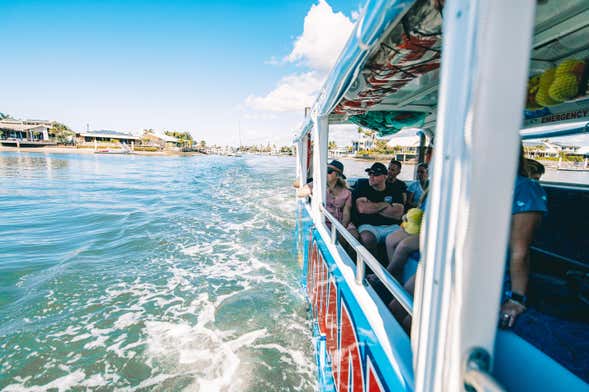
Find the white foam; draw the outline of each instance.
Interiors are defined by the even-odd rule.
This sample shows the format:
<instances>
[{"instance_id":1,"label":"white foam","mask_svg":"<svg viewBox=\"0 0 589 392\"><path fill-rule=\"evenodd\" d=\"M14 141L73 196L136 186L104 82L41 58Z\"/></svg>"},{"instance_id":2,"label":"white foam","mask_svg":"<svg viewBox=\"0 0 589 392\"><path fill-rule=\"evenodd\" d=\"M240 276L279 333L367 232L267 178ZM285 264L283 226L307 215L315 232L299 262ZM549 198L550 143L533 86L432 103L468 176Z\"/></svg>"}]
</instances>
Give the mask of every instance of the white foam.
<instances>
[{"instance_id":1,"label":"white foam","mask_svg":"<svg viewBox=\"0 0 589 392\"><path fill-rule=\"evenodd\" d=\"M138 313L130 312L124 314L120 316L114 324L115 329L124 329L136 323L141 319L141 315Z\"/></svg>"},{"instance_id":2,"label":"white foam","mask_svg":"<svg viewBox=\"0 0 589 392\"><path fill-rule=\"evenodd\" d=\"M56 389L60 392L62 391L66 391L78 385L83 381L85 377L85 373L81 370L76 370L76 371L54 380L49 383L42 386L36 386L26 387L21 384L12 384L5 387L4 392L41 392L46 391L52 389Z\"/></svg>"},{"instance_id":3,"label":"white foam","mask_svg":"<svg viewBox=\"0 0 589 392\"><path fill-rule=\"evenodd\" d=\"M84 345L84 349L88 350L91 349L99 347L103 347L105 346L105 342L107 341L109 337L104 335L99 335L92 341Z\"/></svg>"},{"instance_id":4,"label":"white foam","mask_svg":"<svg viewBox=\"0 0 589 392\"><path fill-rule=\"evenodd\" d=\"M213 249L213 245L206 243L208 244L203 244L191 246L183 249L182 250L181 252L185 255L190 256L197 256L203 254L208 254L212 253Z\"/></svg>"}]
</instances>

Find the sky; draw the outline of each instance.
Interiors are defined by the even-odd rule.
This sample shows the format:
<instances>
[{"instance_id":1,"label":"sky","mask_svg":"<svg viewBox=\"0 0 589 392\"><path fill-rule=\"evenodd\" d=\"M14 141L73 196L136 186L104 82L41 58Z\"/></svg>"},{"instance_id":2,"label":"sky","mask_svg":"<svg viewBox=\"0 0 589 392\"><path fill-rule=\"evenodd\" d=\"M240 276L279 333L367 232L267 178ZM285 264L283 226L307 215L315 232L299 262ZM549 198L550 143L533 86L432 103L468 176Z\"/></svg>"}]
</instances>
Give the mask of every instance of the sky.
<instances>
[{"instance_id":1,"label":"sky","mask_svg":"<svg viewBox=\"0 0 589 392\"><path fill-rule=\"evenodd\" d=\"M149 0L101 1L0 0L0 35L2 39L2 82L0 86L0 112L19 118L39 119L62 122L77 131L107 129L141 134L143 129L189 131L197 141L204 140L209 144L234 145L268 144L290 145L303 118L305 106L311 106L318 91L348 38L365 0L257 0L213 1ZM348 143L355 134L354 127L333 126L329 137L340 145ZM589 136L580 135L558 141L589 145Z\"/></svg>"},{"instance_id":2,"label":"sky","mask_svg":"<svg viewBox=\"0 0 589 392\"><path fill-rule=\"evenodd\" d=\"M210 144L256 144L290 144L304 114L304 107L311 105L328 72L348 38L362 5L360 0L226 1L24 1L0 1L0 34L3 38L2 79L0 90L0 111L16 117L60 121L77 131L107 129L139 133L144 129L189 131L196 140L205 140Z\"/></svg>"}]
</instances>

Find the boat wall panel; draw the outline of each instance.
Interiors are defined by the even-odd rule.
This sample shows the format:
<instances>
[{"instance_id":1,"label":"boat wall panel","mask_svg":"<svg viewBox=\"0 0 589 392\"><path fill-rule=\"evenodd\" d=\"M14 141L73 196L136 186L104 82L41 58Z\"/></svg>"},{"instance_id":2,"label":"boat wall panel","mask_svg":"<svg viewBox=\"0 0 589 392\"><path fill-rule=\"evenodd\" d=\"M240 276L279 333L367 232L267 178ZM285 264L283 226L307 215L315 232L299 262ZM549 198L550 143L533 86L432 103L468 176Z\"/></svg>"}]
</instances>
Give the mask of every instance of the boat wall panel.
<instances>
[{"instance_id":1,"label":"boat wall panel","mask_svg":"<svg viewBox=\"0 0 589 392\"><path fill-rule=\"evenodd\" d=\"M368 319L359 299L344 277L328 247L317 230L310 228L303 236L310 239L307 245L308 260L305 279L309 302L312 308L317 345L318 378L320 390L355 391L401 391L413 390L411 359L410 355L404 355L402 349L391 347L391 343L400 338L407 339L405 336L383 342L379 340ZM396 322L388 312L383 312L381 319L382 325L391 325Z\"/></svg>"}]
</instances>

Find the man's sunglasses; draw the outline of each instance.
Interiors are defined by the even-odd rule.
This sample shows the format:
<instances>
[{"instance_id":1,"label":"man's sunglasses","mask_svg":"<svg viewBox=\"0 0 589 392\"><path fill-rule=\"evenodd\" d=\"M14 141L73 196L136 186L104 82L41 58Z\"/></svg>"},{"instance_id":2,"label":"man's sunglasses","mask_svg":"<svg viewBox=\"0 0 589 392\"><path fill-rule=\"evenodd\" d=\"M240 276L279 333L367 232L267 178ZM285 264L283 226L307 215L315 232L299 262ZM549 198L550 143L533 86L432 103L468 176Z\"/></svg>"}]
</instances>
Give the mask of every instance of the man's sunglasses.
<instances>
[{"instance_id":1,"label":"man's sunglasses","mask_svg":"<svg viewBox=\"0 0 589 392\"><path fill-rule=\"evenodd\" d=\"M332 174L334 172L338 172L334 169L330 168L327 169L327 174Z\"/></svg>"},{"instance_id":2,"label":"man's sunglasses","mask_svg":"<svg viewBox=\"0 0 589 392\"><path fill-rule=\"evenodd\" d=\"M369 174L367 175L371 176L375 176L386 175L383 173L376 173L373 171L371 171L367 173Z\"/></svg>"}]
</instances>

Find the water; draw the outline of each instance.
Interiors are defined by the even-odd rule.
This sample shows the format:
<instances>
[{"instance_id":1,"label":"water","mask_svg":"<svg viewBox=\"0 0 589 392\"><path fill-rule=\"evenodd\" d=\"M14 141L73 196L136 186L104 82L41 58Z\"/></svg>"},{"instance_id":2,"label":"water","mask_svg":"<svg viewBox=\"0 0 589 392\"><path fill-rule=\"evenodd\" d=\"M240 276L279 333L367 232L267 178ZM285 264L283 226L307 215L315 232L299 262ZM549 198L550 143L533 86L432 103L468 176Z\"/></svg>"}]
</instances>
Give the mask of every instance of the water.
<instances>
[{"instance_id":1,"label":"water","mask_svg":"<svg viewBox=\"0 0 589 392\"><path fill-rule=\"evenodd\" d=\"M295 159L275 157L152 157L0 153L0 391L89 389L237 391L314 390L315 374L310 328L304 299L298 284L300 275L293 242L294 206L292 186Z\"/></svg>"}]
</instances>

